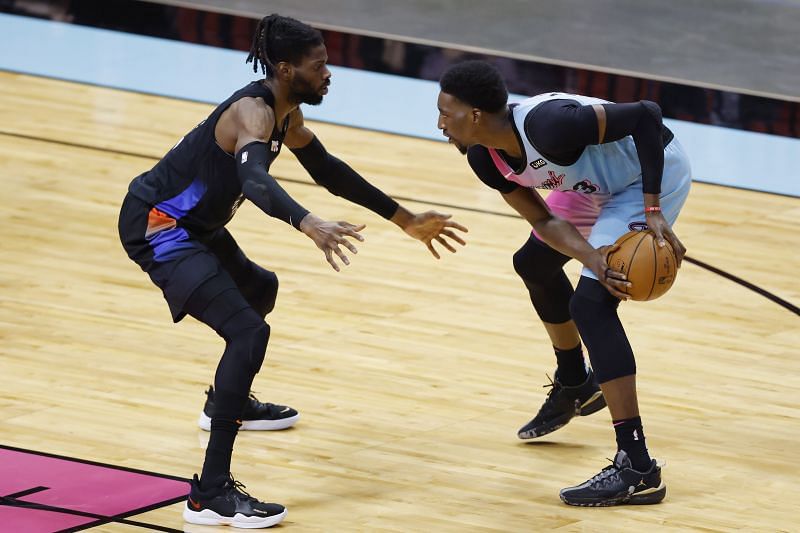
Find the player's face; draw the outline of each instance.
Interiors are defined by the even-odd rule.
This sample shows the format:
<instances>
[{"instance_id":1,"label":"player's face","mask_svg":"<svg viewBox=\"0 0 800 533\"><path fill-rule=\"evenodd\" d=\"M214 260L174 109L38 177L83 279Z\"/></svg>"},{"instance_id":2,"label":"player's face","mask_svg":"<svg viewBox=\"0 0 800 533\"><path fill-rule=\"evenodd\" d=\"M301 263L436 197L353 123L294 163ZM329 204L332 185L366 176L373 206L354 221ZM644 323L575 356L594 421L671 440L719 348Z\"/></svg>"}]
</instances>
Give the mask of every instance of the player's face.
<instances>
[{"instance_id":1,"label":"player's face","mask_svg":"<svg viewBox=\"0 0 800 533\"><path fill-rule=\"evenodd\" d=\"M290 89L294 97L298 102L313 105L317 105L321 103L325 94L327 94L330 83L331 73L327 66L328 57L325 45L320 45L311 49L308 54L304 57L299 65L293 65L294 75L290 83Z\"/></svg>"},{"instance_id":2,"label":"player's face","mask_svg":"<svg viewBox=\"0 0 800 533\"><path fill-rule=\"evenodd\" d=\"M466 154L469 145L474 144L472 138L474 125L473 116L473 108L450 94L444 92L440 92L438 99L439 116L437 126L442 131L443 135L449 139L449 143L454 145L462 154Z\"/></svg>"}]
</instances>

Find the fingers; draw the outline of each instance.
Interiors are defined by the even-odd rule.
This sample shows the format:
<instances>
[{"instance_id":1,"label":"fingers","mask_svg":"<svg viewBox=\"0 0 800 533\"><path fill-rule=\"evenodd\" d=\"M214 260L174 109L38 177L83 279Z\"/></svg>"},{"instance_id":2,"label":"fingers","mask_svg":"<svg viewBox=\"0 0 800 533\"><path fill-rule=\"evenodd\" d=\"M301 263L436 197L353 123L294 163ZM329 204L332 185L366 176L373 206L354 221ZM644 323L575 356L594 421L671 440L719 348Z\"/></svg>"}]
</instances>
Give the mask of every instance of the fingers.
<instances>
[{"instance_id":1,"label":"fingers","mask_svg":"<svg viewBox=\"0 0 800 533\"><path fill-rule=\"evenodd\" d=\"M428 249L436 259L440 259L440 256L433 246L431 241L425 242Z\"/></svg>"},{"instance_id":2,"label":"fingers","mask_svg":"<svg viewBox=\"0 0 800 533\"><path fill-rule=\"evenodd\" d=\"M344 234L352 237L360 241L364 241L364 237L358 233L363 230L366 226L363 224L357 226L347 222L342 221L338 223L341 228L340 234Z\"/></svg>"},{"instance_id":3,"label":"fingers","mask_svg":"<svg viewBox=\"0 0 800 533\"><path fill-rule=\"evenodd\" d=\"M348 258L341 250L337 245L333 249L334 252L346 266L349 266L350 262Z\"/></svg>"},{"instance_id":4,"label":"fingers","mask_svg":"<svg viewBox=\"0 0 800 533\"><path fill-rule=\"evenodd\" d=\"M330 248L324 250L324 253L327 261L332 267L336 272L340 272L340 268L339 267L333 259L332 254L332 252Z\"/></svg>"},{"instance_id":5,"label":"fingers","mask_svg":"<svg viewBox=\"0 0 800 533\"><path fill-rule=\"evenodd\" d=\"M466 227L456 222L451 221L447 221L444 225L448 227L452 227L457 229L466 233L466 232L470 231Z\"/></svg>"},{"instance_id":6,"label":"fingers","mask_svg":"<svg viewBox=\"0 0 800 533\"><path fill-rule=\"evenodd\" d=\"M449 251L452 253L456 253L456 249L447 241L442 237L437 235L436 240Z\"/></svg>"},{"instance_id":7,"label":"fingers","mask_svg":"<svg viewBox=\"0 0 800 533\"><path fill-rule=\"evenodd\" d=\"M461 237L449 230L442 230L440 234L445 235L453 240L463 246L467 244L466 243Z\"/></svg>"},{"instance_id":8,"label":"fingers","mask_svg":"<svg viewBox=\"0 0 800 533\"><path fill-rule=\"evenodd\" d=\"M603 283L612 295L624 301L629 300L629 295L624 291L628 288L632 286L631 282L627 281L626 277L623 273L616 271L609 267L605 269Z\"/></svg>"},{"instance_id":9,"label":"fingers","mask_svg":"<svg viewBox=\"0 0 800 533\"><path fill-rule=\"evenodd\" d=\"M351 252L356 255L358 252L357 248L351 243L346 239L344 237L340 237L337 242L342 245L346 247ZM338 246L335 246L335 249L338 250Z\"/></svg>"},{"instance_id":10,"label":"fingers","mask_svg":"<svg viewBox=\"0 0 800 533\"><path fill-rule=\"evenodd\" d=\"M669 240L675 254L676 258L676 267L680 268L684 255L685 257L686 249L679 239L673 234Z\"/></svg>"}]
</instances>

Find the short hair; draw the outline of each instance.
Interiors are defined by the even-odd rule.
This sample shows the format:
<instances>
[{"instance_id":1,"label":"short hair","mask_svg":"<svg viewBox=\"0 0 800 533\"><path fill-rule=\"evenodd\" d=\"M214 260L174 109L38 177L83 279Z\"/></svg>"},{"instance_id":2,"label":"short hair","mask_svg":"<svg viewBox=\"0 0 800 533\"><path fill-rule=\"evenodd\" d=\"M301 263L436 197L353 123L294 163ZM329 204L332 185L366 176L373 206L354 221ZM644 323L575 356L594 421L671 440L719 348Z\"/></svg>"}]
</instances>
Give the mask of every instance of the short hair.
<instances>
[{"instance_id":1,"label":"short hair","mask_svg":"<svg viewBox=\"0 0 800 533\"><path fill-rule=\"evenodd\" d=\"M324 43L321 33L316 29L296 19L275 14L272 14L263 18L259 23L254 34L250 51L246 61L248 63L252 62L254 72L258 72L259 64L263 73L269 78L274 73L274 67L278 62L285 61L296 65L306 56L311 48Z\"/></svg>"},{"instance_id":2,"label":"short hair","mask_svg":"<svg viewBox=\"0 0 800 533\"><path fill-rule=\"evenodd\" d=\"M497 69L488 62L479 60L469 60L452 65L445 71L440 80L440 87L443 92L450 94L473 107L490 112L500 111L508 102L508 92L505 83Z\"/></svg>"}]
</instances>

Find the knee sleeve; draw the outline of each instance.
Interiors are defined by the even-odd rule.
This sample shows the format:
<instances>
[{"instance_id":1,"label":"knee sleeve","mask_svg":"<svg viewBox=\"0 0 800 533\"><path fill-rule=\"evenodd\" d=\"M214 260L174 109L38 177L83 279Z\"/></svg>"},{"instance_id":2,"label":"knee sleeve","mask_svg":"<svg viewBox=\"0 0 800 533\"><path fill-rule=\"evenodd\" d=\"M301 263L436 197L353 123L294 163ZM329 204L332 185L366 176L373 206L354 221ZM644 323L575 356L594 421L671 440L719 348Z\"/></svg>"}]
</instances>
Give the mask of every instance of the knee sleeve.
<instances>
[{"instance_id":1,"label":"knee sleeve","mask_svg":"<svg viewBox=\"0 0 800 533\"><path fill-rule=\"evenodd\" d=\"M637 373L633 352L617 313L619 300L613 296L596 280L582 276L569 305L569 310L587 350L594 371L600 383Z\"/></svg>"},{"instance_id":2,"label":"knee sleeve","mask_svg":"<svg viewBox=\"0 0 800 533\"><path fill-rule=\"evenodd\" d=\"M229 357L230 363L235 364L238 368L247 370L253 377L258 373L263 363L270 334L270 328L257 313L250 309L246 309L234 315L222 326L220 333L227 342L224 358Z\"/></svg>"},{"instance_id":3,"label":"knee sleeve","mask_svg":"<svg viewBox=\"0 0 800 533\"><path fill-rule=\"evenodd\" d=\"M572 286L563 270L563 266L570 258L551 248L537 238L532 235L525 245L516 252L513 257L514 268L525 284L536 312L542 321L554 324L560 324L570 320L569 303L573 293Z\"/></svg>"},{"instance_id":4,"label":"knee sleeve","mask_svg":"<svg viewBox=\"0 0 800 533\"><path fill-rule=\"evenodd\" d=\"M263 318L273 310L275 305L279 286L277 275L275 273L254 265L256 277L258 281L250 288L245 296L252 306Z\"/></svg>"}]
</instances>

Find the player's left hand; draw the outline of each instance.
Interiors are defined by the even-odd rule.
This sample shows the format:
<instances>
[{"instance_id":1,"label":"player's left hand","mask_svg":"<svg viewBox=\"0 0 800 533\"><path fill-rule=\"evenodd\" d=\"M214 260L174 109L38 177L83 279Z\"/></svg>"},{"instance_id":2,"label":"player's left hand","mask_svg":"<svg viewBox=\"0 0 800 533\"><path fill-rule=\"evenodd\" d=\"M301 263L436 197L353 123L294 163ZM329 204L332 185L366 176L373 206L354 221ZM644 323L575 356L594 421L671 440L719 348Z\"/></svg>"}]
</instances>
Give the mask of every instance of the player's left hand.
<instances>
[{"instance_id":1,"label":"player's left hand","mask_svg":"<svg viewBox=\"0 0 800 533\"><path fill-rule=\"evenodd\" d=\"M669 242L673 249L676 257L676 267L680 267L684 256L686 252L686 249L674 233L661 212L651 212L646 214L646 221L649 229L653 231L655 235L658 246L665 246L665 241Z\"/></svg>"},{"instance_id":2,"label":"player's left hand","mask_svg":"<svg viewBox=\"0 0 800 533\"><path fill-rule=\"evenodd\" d=\"M450 239L463 246L466 244L464 240L450 228L453 228L463 232L468 232L467 228L456 222L450 220L451 214L442 214L435 211L429 211L419 214L415 214L403 229L407 234L425 243L428 249L437 260L441 257L432 244L434 240L439 242L442 246L452 253L457 252L453 245L446 239Z\"/></svg>"}]
</instances>

